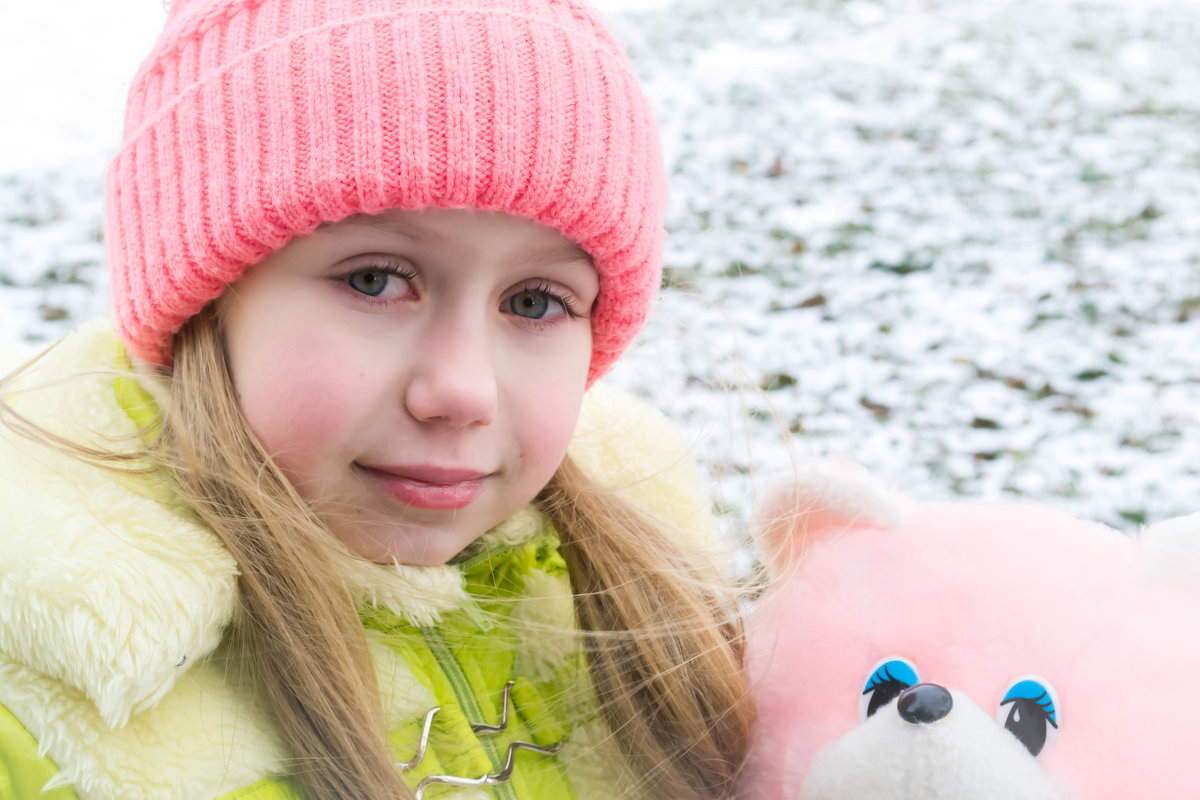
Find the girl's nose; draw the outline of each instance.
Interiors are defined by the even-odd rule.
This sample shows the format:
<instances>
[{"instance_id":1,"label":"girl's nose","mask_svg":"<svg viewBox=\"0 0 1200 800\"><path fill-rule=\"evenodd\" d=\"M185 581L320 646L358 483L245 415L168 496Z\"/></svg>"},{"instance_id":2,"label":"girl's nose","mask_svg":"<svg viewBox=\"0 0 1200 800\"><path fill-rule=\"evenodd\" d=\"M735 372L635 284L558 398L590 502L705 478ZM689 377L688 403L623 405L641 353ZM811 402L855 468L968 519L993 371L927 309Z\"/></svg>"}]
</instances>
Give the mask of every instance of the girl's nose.
<instances>
[{"instance_id":1,"label":"girl's nose","mask_svg":"<svg viewBox=\"0 0 1200 800\"><path fill-rule=\"evenodd\" d=\"M407 411L417 420L423 422L440 422L456 427L491 424L496 418L498 395L492 354L485 332L472 326L448 324L435 331L430 331L419 346L419 352L411 353L413 367L404 398Z\"/></svg>"}]
</instances>

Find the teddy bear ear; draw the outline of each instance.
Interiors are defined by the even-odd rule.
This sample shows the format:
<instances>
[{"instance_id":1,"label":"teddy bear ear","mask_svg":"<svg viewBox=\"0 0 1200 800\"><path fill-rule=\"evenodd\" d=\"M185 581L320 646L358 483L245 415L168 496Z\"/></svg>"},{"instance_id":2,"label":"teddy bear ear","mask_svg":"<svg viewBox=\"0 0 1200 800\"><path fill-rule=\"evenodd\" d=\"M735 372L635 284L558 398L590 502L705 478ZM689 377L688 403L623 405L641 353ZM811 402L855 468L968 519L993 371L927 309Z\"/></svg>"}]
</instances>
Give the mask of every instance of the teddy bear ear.
<instances>
[{"instance_id":1,"label":"teddy bear ear","mask_svg":"<svg viewBox=\"0 0 1200 800\"><path fill-rule=\"evenodd\" d=\"M1168 580L1186 582L1200 590L1200 512L1191 515L1159 522L1145 529L1139 538L1152 570L1160 576Z\"/></svg>"},{"instance_id":2,"label":"teddy bear ear","mask_svg":"<svg viewBox=\"0 0 1200 800\"><path fill-rule=\"evenodd\" d=\"M878 477L856 463L844 461L818 460L797 465L791 472L778 475L769 483L762 502L757 507L753 526L755 540L772 575L779 575L794 567L811 544L830 535L853 528L871 527L876 528L894 527L900 524L912 506L910 502L892 490Z\"/></svg>"}]
</instances>

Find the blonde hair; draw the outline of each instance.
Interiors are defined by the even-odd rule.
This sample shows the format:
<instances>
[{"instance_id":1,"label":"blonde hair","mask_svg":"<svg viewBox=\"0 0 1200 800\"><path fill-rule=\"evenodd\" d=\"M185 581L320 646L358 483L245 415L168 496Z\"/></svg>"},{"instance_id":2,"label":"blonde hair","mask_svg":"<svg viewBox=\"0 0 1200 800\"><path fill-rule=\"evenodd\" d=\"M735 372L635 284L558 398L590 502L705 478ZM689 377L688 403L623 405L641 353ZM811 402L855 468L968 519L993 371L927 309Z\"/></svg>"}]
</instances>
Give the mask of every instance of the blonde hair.
<instances>
[{"instance_id":1,"label":"blonde hair","mask_svg":"<svg viewBox=\"0 0 1200 800\"><path fill-rule=\"evenodd\" d=\"M293 776L309 800L411 798L387 741L378 687L363 628L339 566L352 556L299 495L247 427L239 407L225 357L218 314L211 307L197 315L175 336L173 372L157 396L162 410L160 435L148 453L172 478L181 496L225 544L238 566L242 613L233 634L246 653L291 755ZM560 532L598 703L627 763L625 771L655 797L672 798L731 798L754 714L742 668L743 638L735 601L701 559L683 549L682 540L587 478L568 458L537 500ZM29 437L31 429L4 403L3 422ZM113 452L109 465L125 469L130 456ZM79 449L79 457L103 463L100 451ZM48 434L39 437L60 448L70 443Z\"/></svg>"},{"instance_id":2,"label":"blonde hair","mask_svg":"<svg viewBox=\"0 0 1200 800\"><path fill-rule=\"evenodd\" d=\"M658 798L732 798L738 772L745 754L754 713L742 667L744 639L735 600L681 542L613 493L590 481L571 460L566 458L540 500L560 533L576 600L576 610L585 633L590 670L602 711L635 775L640 775Z\"/></svg>"}]
</instances>

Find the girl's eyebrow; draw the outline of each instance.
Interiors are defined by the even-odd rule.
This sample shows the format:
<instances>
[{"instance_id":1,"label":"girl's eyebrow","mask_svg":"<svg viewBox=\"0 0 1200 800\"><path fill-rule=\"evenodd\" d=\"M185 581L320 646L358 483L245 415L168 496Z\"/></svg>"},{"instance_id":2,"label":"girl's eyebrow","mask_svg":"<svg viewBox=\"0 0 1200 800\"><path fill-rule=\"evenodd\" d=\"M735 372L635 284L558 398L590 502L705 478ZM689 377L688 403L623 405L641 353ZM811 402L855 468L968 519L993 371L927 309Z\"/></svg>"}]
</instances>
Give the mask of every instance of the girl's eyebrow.
<instances>
[{"instance_id":1,"label":"girl's eyebrow","mask_svg":"<svg viewBox=\"0 0 1200 800\"><path fill-rule=\"evenodd\" d=\"M524 251L520 255L522 263L548 266L572 264L577 262L592 267L593 262L590 256L579 246L569 242L565 242L557 245L543 246Z\"/></svg>"},{"instance_id":2,"label":"girl's eyebrow","mask_svg":"<svg viewBox=\"0 0 1200 800\"><path fill-rule=\"evenodd\" d=\"M349 216L340 223L325 223L319 227L326 230L336 230L338 225L346 223L373 228L388 233L398 234L413 240L438 244L445 244L447 240L443 234L434 230L400 220L383 216L363 213Z\"/></svg>"}]
</instances>

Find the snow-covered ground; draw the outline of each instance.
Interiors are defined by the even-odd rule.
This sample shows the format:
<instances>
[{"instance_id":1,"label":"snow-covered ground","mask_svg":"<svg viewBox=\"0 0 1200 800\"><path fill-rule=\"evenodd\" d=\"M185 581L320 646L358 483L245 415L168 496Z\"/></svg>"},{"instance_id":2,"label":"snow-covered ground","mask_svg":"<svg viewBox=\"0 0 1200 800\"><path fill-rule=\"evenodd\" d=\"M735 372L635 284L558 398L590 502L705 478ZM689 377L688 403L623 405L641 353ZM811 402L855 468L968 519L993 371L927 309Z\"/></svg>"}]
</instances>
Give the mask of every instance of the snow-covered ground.
<instances>
[{"instance_id":1,"label":"snow-covered ground","mask_svg":"<svg viewBox=\"0 0 1200 800\"><path fill-rule=\"evenodd\" d=\"M1200 54L1200 5L1193 0L1082 2L1075 0L607 0L602 5L633 56L657 111L672 176L668 284L647 331L611 379L641 393L679 422L703 465L730 531L741 530L761 476L813 455L850 455L917 497L1034 498L1125 528L1200 509ZM105 308L101 199L104 162L117 140L123 91L163 14L157 0L56 0L5 6L0 18L0 338L47 341Z\"/></svg>"}]
</instances>

